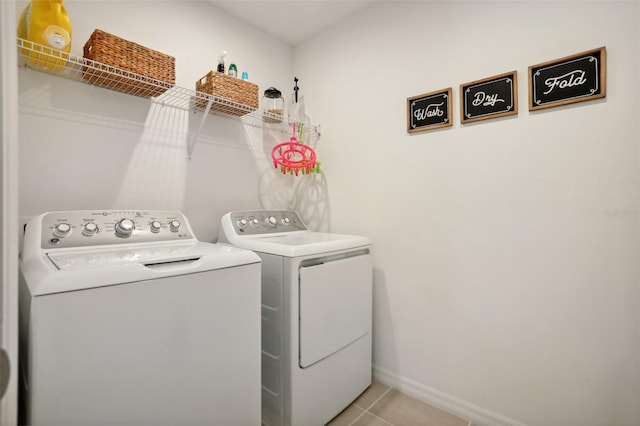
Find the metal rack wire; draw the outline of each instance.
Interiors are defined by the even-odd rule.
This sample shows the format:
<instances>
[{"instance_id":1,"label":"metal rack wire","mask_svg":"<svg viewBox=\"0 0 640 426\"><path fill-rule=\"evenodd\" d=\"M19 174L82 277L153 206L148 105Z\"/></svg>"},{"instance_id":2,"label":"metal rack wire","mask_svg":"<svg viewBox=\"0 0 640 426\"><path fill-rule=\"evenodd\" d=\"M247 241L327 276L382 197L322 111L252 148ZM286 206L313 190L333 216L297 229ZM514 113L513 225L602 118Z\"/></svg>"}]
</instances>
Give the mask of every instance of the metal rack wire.
<instances>
[{"instance_id":1,"label":"metal rack wire","mask_svg":"<svg viewBox=\"0 0 640 426\"><path fill-rule=\"evenodd\" d=\"M280 127L285 134L290 132L291 123L284 121L276 125L271 123L275 120L267 113L263 113L243 104L209 94L191 90L82 57L56 50L18 37L17 44L21 66L60 77L133 95L149 98L152 102L173 108L191 111L203 111L205 115L218 114L239 119L245 124L272 129ZM246 112L246 115L228 114L224 113L225 109ZM310 128L317 138L320 134L320 127L312 124ZM212 109L213 104L218 107Z\"/></svg>"}]
</instances>

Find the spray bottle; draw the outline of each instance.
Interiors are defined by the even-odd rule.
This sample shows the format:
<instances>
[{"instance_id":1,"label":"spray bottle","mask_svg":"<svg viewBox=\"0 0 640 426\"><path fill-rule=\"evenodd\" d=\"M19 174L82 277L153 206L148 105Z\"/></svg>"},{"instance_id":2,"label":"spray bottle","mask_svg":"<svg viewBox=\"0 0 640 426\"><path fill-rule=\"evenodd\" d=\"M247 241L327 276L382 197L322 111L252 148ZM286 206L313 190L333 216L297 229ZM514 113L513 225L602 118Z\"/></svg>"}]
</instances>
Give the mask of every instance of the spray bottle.
<instances>
[{"instance_id":1,"label":"spray bottle","mask_svg":"<svg viewBox=\"0 0 640 426\"><path fill-rule=\"evenodd\" d=\"M219 72L225 74L226 70L225 69L225 60L227 53L226 49L225 51L223 51L219 57L218 62L217 68L217 72Z\"/></svg>"}]
</instances>

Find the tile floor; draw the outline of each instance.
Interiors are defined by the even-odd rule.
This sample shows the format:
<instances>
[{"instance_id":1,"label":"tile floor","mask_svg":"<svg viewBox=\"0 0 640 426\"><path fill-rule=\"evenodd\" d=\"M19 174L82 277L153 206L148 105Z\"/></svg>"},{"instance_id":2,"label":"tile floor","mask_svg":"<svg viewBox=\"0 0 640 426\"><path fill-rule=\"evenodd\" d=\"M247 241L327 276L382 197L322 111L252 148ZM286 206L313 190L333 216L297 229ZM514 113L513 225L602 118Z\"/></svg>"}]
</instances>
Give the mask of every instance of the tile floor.
<instances>
[{"instance_id":1,"label":"tile floor","mask_svg":"<svg viewBox=\"0 0 640 426\"><path fill-rule=\"evenodd\" d=\"M354 402L331 421L327 426L449 426L475 426L468 421L404 394L386 385L374 381L372 385Z\"/></svg>"}]
</instances>

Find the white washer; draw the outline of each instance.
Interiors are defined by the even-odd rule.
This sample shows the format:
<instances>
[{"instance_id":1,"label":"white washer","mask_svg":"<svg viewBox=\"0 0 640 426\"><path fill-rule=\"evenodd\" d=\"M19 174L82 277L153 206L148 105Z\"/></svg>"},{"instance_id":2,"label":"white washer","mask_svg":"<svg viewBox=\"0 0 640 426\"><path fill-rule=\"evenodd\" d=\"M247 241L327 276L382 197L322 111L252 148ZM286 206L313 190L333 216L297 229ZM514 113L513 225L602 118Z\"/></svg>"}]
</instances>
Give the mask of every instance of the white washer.
<instances>
[{"instance_id":1,"label":"white washer","mask_svg":"<svg viewBox=\"0 0 640 426\"><path fill-rule=\"evenodd\" d=\"M20 303L22 400L22 422L35 425L260 425L260 258L250 251L200 242L196 239L185 216L178 212L152 211L77 211L45 213L32 219L26 227L21 265Z\"/></svg>"},{"instance_id":2,"label":"white washer","mask_svg":"<svg viewBox=\"0 0 640 426\"><path fill-rule=\"evenodd\" d=\"M370 255L371 241L364 237L310 231L294 211L257 210L229 212L221 220L221 229L218 242L256 251L262 261L262 422L267 425L324 425L358 397L371 383L372 332L372 267Z\"/></svg>"}]
</instances>

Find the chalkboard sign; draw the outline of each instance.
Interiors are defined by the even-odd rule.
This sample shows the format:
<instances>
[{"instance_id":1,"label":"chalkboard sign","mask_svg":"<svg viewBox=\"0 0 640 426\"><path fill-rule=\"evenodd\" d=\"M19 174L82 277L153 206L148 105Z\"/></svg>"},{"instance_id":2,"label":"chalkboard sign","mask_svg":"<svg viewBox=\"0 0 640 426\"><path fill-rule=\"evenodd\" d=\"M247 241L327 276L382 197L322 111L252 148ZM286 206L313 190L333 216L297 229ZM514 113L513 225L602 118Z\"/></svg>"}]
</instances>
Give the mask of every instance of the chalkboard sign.
<instances>
[{"instance_id":1,"label":"chalkboard sign","mask_svg":"<svg viewBox=\"0 0 640 426\"><path fill-rule=\"evenodd\" d=\"M451 104L452 89L448 88L438 91L424 94L412 97L407 99L407 131L410 133L452 126L451 113L452 109Z\"/></svg>"},{"instance_id":2,"label":"chalkboard sign","mask_svg":"<svg viewBox=\"0 0 640 426\"><path fill-rule=\"evenodd\" d=\"M529 67L529 111L606 97L606 47L596 49Z\"/></svg>"},{"instance_id":3,"label":"chalkboard sign","mask_svg":"<svg viewBox=\"0 0 640 426\"><path fill-rule=\"evenodd\" d=\"M517 114L517 70L506 73L460 85L461 111L461 123L465 123L510 115Z\"/></svg>"}]
</instances>

